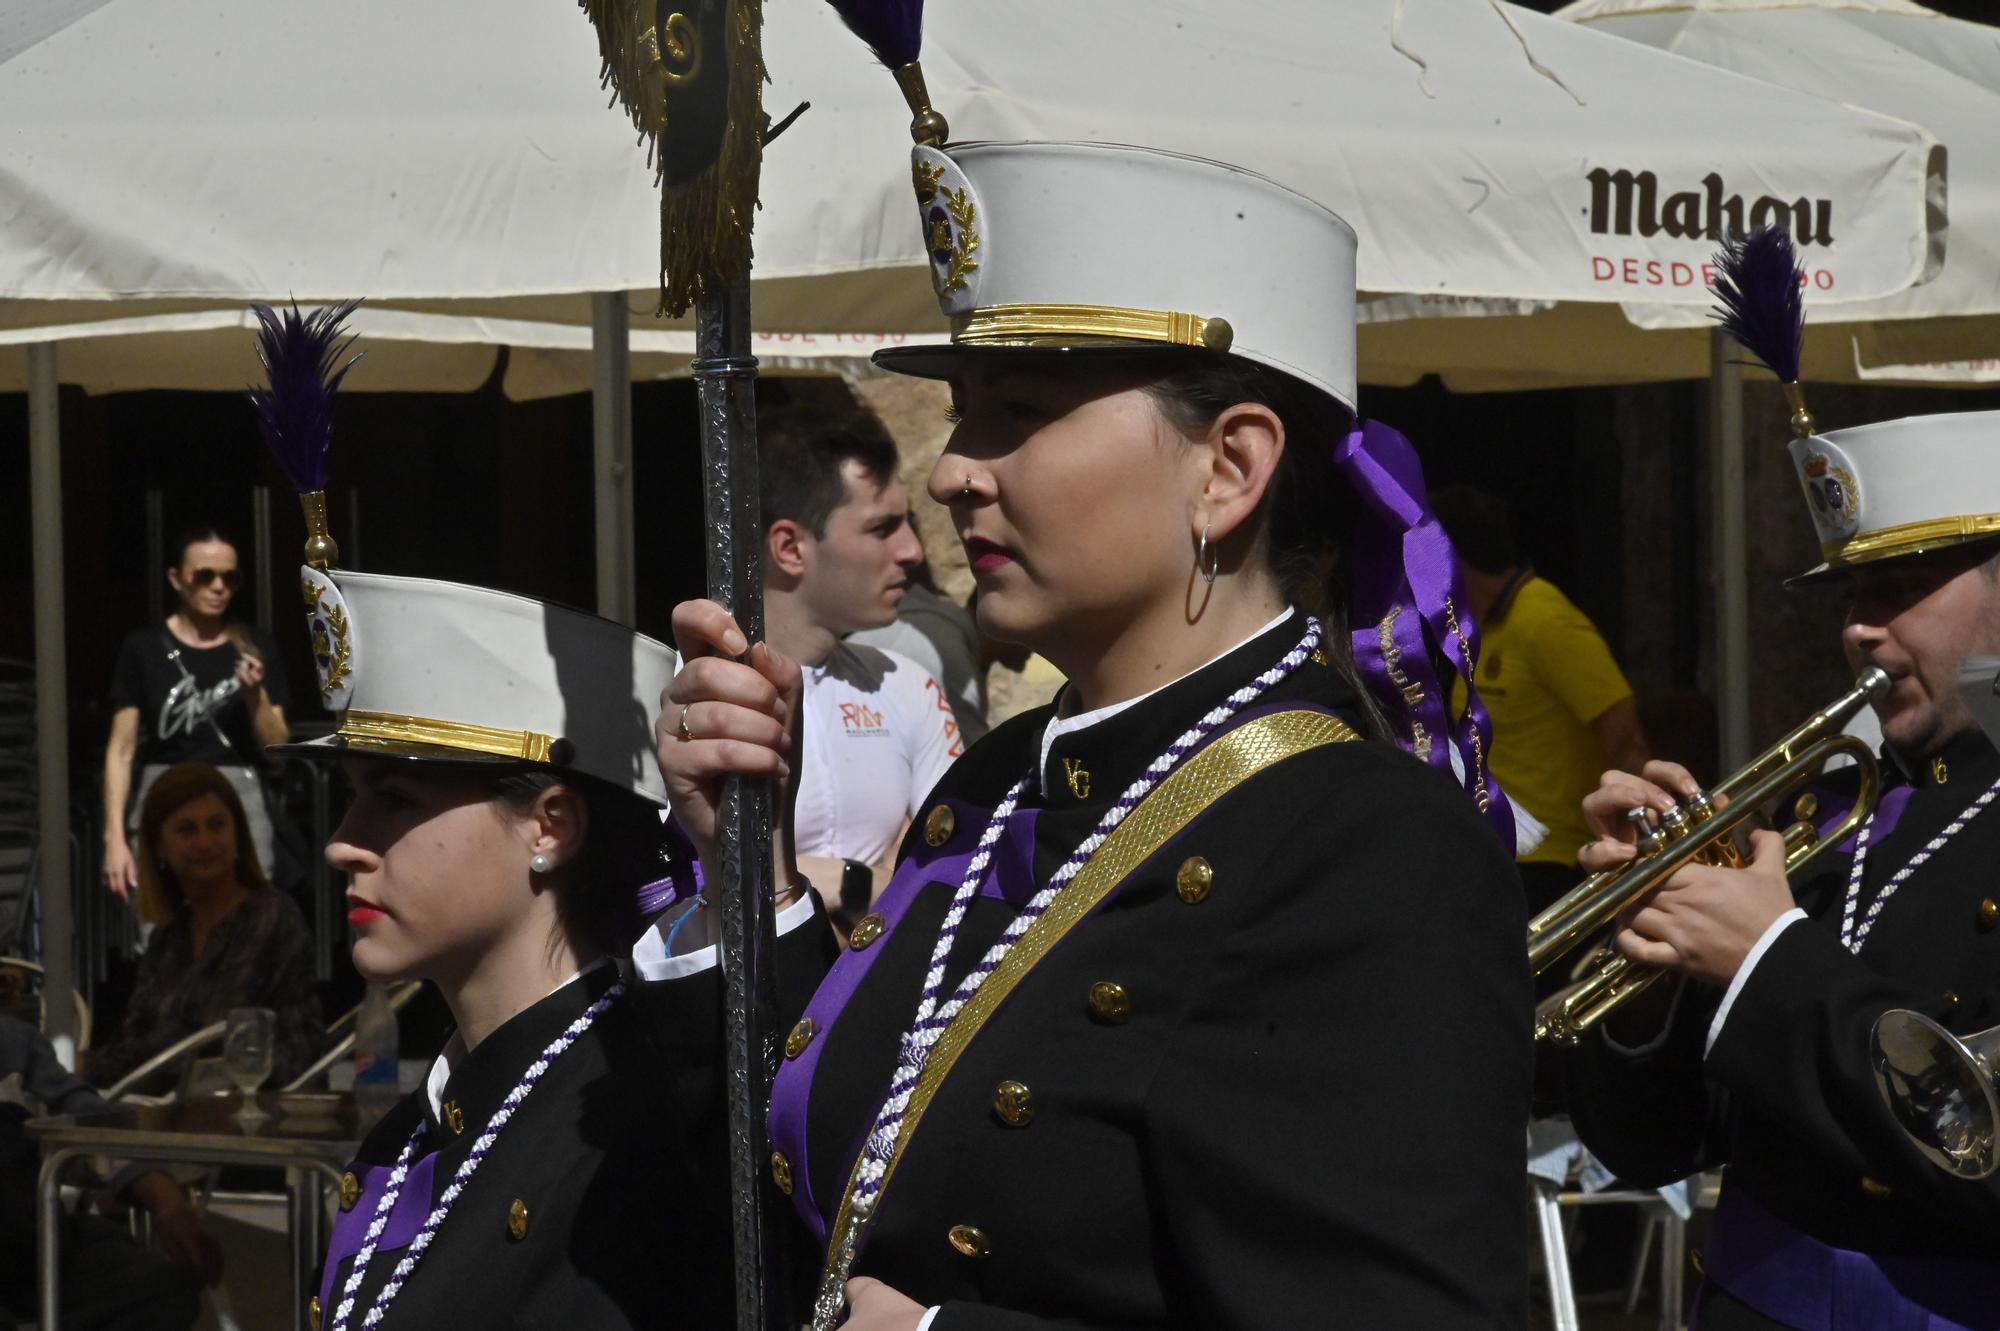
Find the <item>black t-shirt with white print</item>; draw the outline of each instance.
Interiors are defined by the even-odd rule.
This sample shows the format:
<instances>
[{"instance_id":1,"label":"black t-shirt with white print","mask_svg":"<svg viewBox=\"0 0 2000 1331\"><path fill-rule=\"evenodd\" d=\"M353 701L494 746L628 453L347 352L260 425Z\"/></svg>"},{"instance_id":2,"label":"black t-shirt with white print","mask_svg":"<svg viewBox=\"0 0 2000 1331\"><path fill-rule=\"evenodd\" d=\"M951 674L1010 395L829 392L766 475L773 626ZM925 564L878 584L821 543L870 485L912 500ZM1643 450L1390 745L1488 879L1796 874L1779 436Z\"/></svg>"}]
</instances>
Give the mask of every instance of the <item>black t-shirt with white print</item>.
<instances>
[{"instance_id":1,"label":"black t-shirt with white print","mask_svg":"<svg viewBox=\"0 0 2000 1331\"><path fill-rule=\"evenodd\" d=\"M109 699L113 711L135 706L140 714L136 760L138 767L191 762L244 766L260 766L261 746L254 731L251 713L234 673L241 654L233 641L207 648L192 648L178 640L162 622L130 632L122 643L112 676ZM263 690L274 705L288 709L290 702L282 663L274 643L257 629L245 626L251 645L264 664Z\"/></svg>"}]
</instances>

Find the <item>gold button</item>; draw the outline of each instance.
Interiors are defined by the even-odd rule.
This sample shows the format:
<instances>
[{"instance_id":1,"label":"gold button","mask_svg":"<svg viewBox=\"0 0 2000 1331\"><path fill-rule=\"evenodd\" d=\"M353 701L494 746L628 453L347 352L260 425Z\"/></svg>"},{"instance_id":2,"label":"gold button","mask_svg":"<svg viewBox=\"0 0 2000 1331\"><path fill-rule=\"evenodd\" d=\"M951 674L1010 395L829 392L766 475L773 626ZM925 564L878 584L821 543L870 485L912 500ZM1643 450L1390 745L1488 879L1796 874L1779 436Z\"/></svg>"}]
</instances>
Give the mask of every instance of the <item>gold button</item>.
<instances>
[{"instance_id":1,"label":"gold button","mask_svg":"<svg viewBox=\"0 0 2000 1331\"><path fill-rule=\"evenodd\" d=\"M1864 1176L1861 1180L1861 1190L1870 1197L1880 1198L1889 1196L1893 1190L1889 1186L1871 1177Z\"/></svg>"},{"instance_id":2,"label":"gold button","mask_svg":"<svg viewBox=\"0 0 2000 1331\"><path fill-rule=\"evenodd\" d=\"M1229 350L1233 342L1233 327L1226 318L1212 317L1205 320L1202 329L1202 345L1210 351L1225 352Z\"/></svg>"},{"instance_id":3,"label":"gold button","mask_svg":"<svg viewBox=\"0 0 2000 1331\"><path fill-rule=\"evenodd\" d=\"M343 1174L339 1182L339 1203L341 1211L351 1211L357 1203L360 1195L360 1185L357 1177L352 1171Z\"/></svg>"},{"instance_id":4,"label":"gold button","mask_svg":"<svg viewBox=\"0 0 2000 1331\"><path fill-rule=\"evenodd\" d=\"M787 1037L785 1049L787 1059L796 1059L808 1048L816 1033L816 1024L809 1018L799 1020Z\"/></svg>"},{"instance_id":5,"label":"gold button","mask_svg":"<svg viewBox=\"0 0 2000 1331\"><path fill-rule=\"evenodd\" d=\"M1942 995L1942 1001L1948 1009L1955 1009L1960 1005L1961 999L1954 990L1947 989Z\"/></svg>"},{"instance_id":6,"label":"gold button","mask_svg":"<svg viewBox=\"0 0 2000 1331\"><path fill-rule=\"evenodd\" d=\"M464 1130L464 1116L462 1110L454 1100L443 1103L442 1110L442 1115L445 1125L455 1134L462 1134Z\"/></svg>"},{"instance_id":7,"label":"gold button","mask_svg":"<svg viewBox=\"0 0 2000 1331\"><path fill-rule=\"evenodd\" d=\"M1121 984L1108 981L1100 981L1091 986L1088 996L1089 1007L1093 1015L1101 1021L1113 1024L1122 1023L1128 1019L1131 1009L1129 993Z\"/></svg>"},{"instance_id":8,"label":"gold button","mask_svg":"<svg viewBox=\"0 0 2000 1331\"><path fill-rule=\"evenodd\" d=\"M1004 1080L996 1086L993 1100L994 1110L1002 1122L1012 1127L1024 1127L1032 1122L1035 1112L1032 1094L1025 1084L1012 1080Z\"/></svg>"},{"instance_id":9,"label":"gold button","mask_svg":"<svg viewBox=\"0 0 2000 1331\"><path fill-rule=\"evenodd\" d=\"M1176 890L1182 900L1190 904L1200 903L1208 894L1214 881L1214 872L1210 863L1198 855L1184 861L1179 868L1176 878Z\"/></svg>"},{"instance_id":10,"label":"gold button","mask_svg":"<svg viewBox=\"0 0 2000 1331\"><path fill-rule=\"evenodd\" d=\"M1316 648L1310 653L1310 658L1316 666L1326 667L1331 665L1331 659L1323 649Z\"/></svg>"},{"instance_id":11,"label":"gold button","mask_svg":"<svg viewBox=\"0 0 2000 1331\"><path fill-rule=\"evenodd\" d=\"M926 842L933 847L939 847L949 841L955 830L955 816L948 805L941 804L933 808L927 817L924 830Z\"/></svg>"},{"instance_id":12,"label":"gold button","mask_svg":"<svg viewBox=\"0 0 2000 1331\"><path fill-rule=\"evenodd\" d=\"M773 1180L780 1192L788 1196L793 1192L793 1178L790 1163L782 1153L774 1151L771 1156L771 1169Z\"/></svg>"},{"instance_id":13,"label":"gold button","mask_svg":"<svg viewBox=\"0 0 2000 1331\"><path fill-rule=\"evenodd\" d=\"M863 951L881 936L885 929L884 917L878 913L869 913L856 922L850 934L849 946L854 951Z\"/></svg>"},{"instance_id":14,"label":"gold button","mask_svg":"<svg viewBox=\"0 0 2000 1331\"><path fill-rule=\"evenodd\" d=\"M508 1232L510 1239L517 1242L526 1238L529 1227L529 1213L527 1205L522 1199L516 1198L511 1202L508 1213Z\"/></svg>"},{"instance_id":15,"label":"gold button","mask_svg":"<svg viewBox=\"0 0 2000 1331\"><path fill-rule=\"evenodd\" d=\"M1978 908L1978 922L1981 929L1990 930L2000 923L2000 904L1993 899L1989 898L1982 900Z\"/></svg>"},{"instance_id":16,"label":"gold button","mask_svg":"<svg viewBox=\"0 0 2000 1331\"><path fill-rule=\"evenodd\" d=\"M315 1295L309 1301L307 1310L309 1323L312 1331L319 1331L321 1320L321 1306L320 1299Z\"/></svg>"},{"instance_id":17,"label":"gold button","mask_svg":"<svg viewBox=\"0 0 2000 1331\"><path fill-rule=\"evenodd\" d=\"M952 1247L962 1255L971 1258L983 1258L989 1256L991 1251L987 1238L981 1230L974 1226L966 1225L955 1225L948 1232L948 1239Z\"/></svg>"}]
</instances>

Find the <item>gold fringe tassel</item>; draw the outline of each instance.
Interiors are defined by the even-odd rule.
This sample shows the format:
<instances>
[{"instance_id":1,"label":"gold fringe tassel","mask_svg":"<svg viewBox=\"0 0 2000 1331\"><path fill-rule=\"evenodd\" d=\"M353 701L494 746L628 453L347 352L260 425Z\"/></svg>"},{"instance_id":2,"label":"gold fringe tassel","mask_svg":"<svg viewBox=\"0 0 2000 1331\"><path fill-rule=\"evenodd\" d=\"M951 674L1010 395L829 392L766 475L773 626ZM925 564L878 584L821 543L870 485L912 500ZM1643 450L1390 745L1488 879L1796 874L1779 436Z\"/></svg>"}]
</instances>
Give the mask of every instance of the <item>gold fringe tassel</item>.
<instances>
[{"instance_id":1,"label":"gold fringe tassel","mask_svg":"<svg viewBox=\"0 0 2000 1331\"><path fill-rule=\"evenodd\" d=\"M757 205L763 126L761 92L766 76L761 54L761 0L726 0L727 114L716 159L678 186L661 185L661 309L678 317L711 286L718 289L749 269L752 258L751 232ZM658 11L672 0L578 0L598 33L603 83L614 90L649 149L649 160L658 174L664 171L658 141L668 131L668 84L654 72L659 50Z\"/></svg>"}]
</instances>

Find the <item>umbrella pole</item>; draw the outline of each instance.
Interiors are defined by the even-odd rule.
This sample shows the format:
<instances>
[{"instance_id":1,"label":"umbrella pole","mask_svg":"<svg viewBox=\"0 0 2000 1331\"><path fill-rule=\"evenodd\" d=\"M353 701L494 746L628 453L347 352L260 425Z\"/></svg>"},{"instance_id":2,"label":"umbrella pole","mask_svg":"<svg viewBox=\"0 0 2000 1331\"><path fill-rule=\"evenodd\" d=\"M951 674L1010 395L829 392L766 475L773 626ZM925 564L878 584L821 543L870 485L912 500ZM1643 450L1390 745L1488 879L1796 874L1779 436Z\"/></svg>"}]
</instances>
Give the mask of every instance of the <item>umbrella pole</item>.
<instances>
[{"instance_id":1,"label":"umbrella pole","mask_svg":"<svg viewBox=\"0 0 2000 1331\"><path fill-rule=\"evenodd\" d=\"M1722 329L1711 330L1710 413L1711 539L1716 641L1715 671L1721 771L1734 771L1751 757L1749 701L1750 664L1747 592L1747 519L1742 374L1737 346Z\"/></svg>"},{"instance_id":2,"label":"umbrella pole","mask_svg":"<svg viewBox=\"0 0 2000 1331\"><path fill-rule=\"evenodd\" d=\"M597 609L599 615L630 627L636 623L632 473L632 396L628 321L623 291L592 294L592 329L594 473Z\"/></svg>"},{"instance_id":3,"label":"umbrella pole","mask_svg":"<svg viewBox=\"0 0 2000 1331\"><path fill-rule=\"evenodd\" d=\"M76 987L70 856L68 730L60 444L55 343L30 344L29 424L34 601L39 873L46 1032L73 1067L77 1024L72 993Z\"/></svg>"},{"instance_id":4,"label":"umbrella pole","mask_svg":"<svg viewBox=\"0 0 2000 1331\"><path fill-rule=\"evenodd\" d=\"M737 1331L780 1331L788 1325L776 1212L766 1188L769 1153L766 1116L777 1057L772 848L772 788L768 781L732 777L724 782L719 825L719 928L724 990L724 1040L737 1299ZM705 292L697 304L697 356L692 365L701 416L708 594L732 613L750 643L764 638L761 574L762 539L754 395L757 362L750 353L749 278L745 272L720 291Z\"/></svg>"}]
</instances>

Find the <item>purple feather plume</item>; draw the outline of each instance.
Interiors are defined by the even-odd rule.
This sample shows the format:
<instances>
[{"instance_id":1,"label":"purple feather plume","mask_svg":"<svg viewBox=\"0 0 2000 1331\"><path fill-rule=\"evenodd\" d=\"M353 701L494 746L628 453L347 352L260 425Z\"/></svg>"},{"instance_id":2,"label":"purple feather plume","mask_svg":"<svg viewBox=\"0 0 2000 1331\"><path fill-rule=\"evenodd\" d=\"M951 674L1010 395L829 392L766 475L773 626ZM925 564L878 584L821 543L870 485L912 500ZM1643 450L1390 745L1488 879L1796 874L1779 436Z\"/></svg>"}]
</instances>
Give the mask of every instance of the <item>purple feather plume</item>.
<instances>
[{"instance_id":1,"label":"purple feather plume","mask_svg":"<svg viewBox=\"0 0 2000 1331\"><path fill-rule=\"evenodd\" d=\"M282 315L266 304L251 305L261 325L257 353L266 373L268 387L249 391L260 420L267 444L288 479L304 495L325 489L332 429L332 404L346 372L362 357L359 353L335 367L353 341L352 335L341 341L344 321L360 302L352 300L302 316L296 304Z\"/></svg>"},{"instance_id":2,"label":"purple feather plume","mask_svg":"<svg viewBox=\"0 0 2000 1331\"><path fill-rule=\"evenodd\" d=\"M828 0L846 25L866 42L885 66L893 70L917 60L920 56L923 0Z\"/></svg>"},{"instance_id":3,"label":"purple feather plume","mask_svg":"<svg viewBox=\"0 0 2000 1331\"><path fill-rule=\"evenodd\" d=\"M1727 236L1714 260L1718 273L1712 288L1720 303L1712 310L1724 330L1784 383L1799 382L1803 333L1802 268L1788 234L1782 227L1766 226L1755 229L1748 237Z\"/></svg>"}]
</instances>

